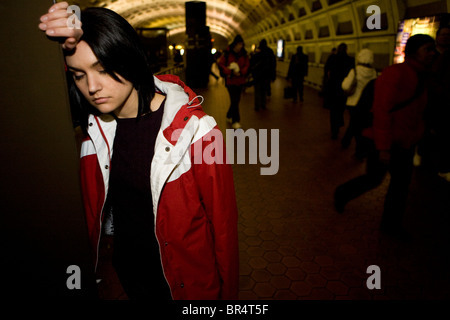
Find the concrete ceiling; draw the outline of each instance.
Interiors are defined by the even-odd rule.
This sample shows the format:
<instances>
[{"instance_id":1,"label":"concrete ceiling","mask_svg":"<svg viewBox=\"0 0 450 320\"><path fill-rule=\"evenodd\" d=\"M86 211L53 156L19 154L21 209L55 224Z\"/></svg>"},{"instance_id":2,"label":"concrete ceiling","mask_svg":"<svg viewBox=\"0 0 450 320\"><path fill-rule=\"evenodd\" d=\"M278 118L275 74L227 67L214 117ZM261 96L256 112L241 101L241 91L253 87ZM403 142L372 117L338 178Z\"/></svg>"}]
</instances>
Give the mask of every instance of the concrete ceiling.
<instances>
[{"instance_id":1,"label":"concrete ceiling","mask_svg":"<svg viewBox=\"0 0 450 320\"><path fill-rule=\"evenodd\" d=\"M181 0L78 0L70 3L78 5L82 8L89 6L104 7L114 10L125 18L136 28L144 27L149 28L167 28L169 38L174 39L179 38L185 34L185 1ZM210 28L211 34L225 43L231 40L236 34L240 34L244 35L257 25L260 21L265 19L269 15L273 13L276 8L294 2L291 0L206 0L207 14L207 24Z\"/></svg>"}]
</instances>

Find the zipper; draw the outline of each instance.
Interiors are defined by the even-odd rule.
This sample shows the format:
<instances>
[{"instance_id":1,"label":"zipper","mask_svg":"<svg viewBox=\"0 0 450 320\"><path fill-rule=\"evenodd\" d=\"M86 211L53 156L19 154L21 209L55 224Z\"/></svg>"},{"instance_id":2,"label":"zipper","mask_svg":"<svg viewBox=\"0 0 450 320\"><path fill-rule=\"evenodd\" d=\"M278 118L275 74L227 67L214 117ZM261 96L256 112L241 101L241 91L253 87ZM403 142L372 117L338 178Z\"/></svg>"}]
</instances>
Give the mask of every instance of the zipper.
<instances>
[{"instance_id":1,"label":"zipper","mask_svg":"<svg viewBox=\"0 0 450 320\"><path fill-rule=\"evenodd\" d=\"M99 234L97 242L96 259L94 271L96 272L98 264L99 252L100 241L102 232L102 220L104 212L105 202L106 204L107 192L106 185L104 185L104 198L102 208L100 212L99 227ZM94 117L100 132L107 146L108 150L108 154L109 164L108 171L112 170L111 169L111 160L110 147L102 128L98 120L97 116ZM100 169L102 170L102 168L100 165Z\"/></svg>"},{"instance_id":2,"label":"zipper","mask_svg":"<svg viewBox=\"0 0 450 320\"><path fill-rule=\"evenodd\" d=\"M155 220L155 224L154 231L156 240L158 244L158 246L160 257L160 262L163 275L165 280L167 284L168 285L172 300L174 300L172 290L168 280L165 274L164 266L163 265L162 260L161 245L157 235L156 228L156 222ZM158 203L159 205L159 202Z\"/></svg>"}]
</instances>

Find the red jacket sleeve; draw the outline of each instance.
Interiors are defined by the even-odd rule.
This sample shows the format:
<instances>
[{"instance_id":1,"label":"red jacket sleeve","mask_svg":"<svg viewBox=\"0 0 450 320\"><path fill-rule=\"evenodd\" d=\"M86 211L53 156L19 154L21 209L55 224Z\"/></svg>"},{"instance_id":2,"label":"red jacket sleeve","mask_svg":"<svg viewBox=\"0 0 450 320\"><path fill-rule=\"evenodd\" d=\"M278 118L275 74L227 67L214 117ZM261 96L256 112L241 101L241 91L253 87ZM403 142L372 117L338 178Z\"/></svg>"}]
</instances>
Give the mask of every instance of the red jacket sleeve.
<instances>
[{"instance_id":1,"label":"red jacket sleeve","mask_svg":"<svg viewBox=\"0 0 450 320\"><path fill-rule=\"evenodd\" d=\"M194 173L199 190L200 195L208 218L211 224L214 236L214 241L217 267L222 283L220 298L227 300L238 300L239 272L238 234L237 230L238 216L232 170L231 165L227 164L225 152L226 148L221 131L216 127L196 143L202 143L202 162L199 164L194 164Z\"/></svg>"},{"instance_id":2,"label":"red jacket sleeve","mask_svg":"<svg viewBox=\"0 0 450 320\"><path fill-rule=\"evenodd\" d=\"M250 65L250 61L247 55L246 55L242 57L242 61L243 60L241 67L240 65L240 73L244 76L246 76L248 74Z\"/></svg>"},{"instance_id":3,"label":"red jacket sleeve","mask_svg":"<svg viewBox=\"0 0 450 320\"><path fill-rule=\"evenodd\" d=\"M219 69L220 68L223 72L226 76L232 75L230 74L232 73L231 69L228 68L229 62L227 65L227 58L228 52L225 52L220 58L218 62Z\"/></svg>"}]
</instances>

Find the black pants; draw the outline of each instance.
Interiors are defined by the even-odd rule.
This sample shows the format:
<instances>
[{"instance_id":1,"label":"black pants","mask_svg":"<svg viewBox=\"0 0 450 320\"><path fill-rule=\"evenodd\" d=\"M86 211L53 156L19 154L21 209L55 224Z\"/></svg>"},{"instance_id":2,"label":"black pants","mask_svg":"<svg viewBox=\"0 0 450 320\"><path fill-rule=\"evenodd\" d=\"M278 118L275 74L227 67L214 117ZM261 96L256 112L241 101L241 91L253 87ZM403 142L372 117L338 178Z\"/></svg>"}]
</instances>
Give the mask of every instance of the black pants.
<instances>
[{"instance_id":1,"label":"black pants","mask_svg":"<svg viewBox=\"0 0 450 320\"><path fill-rule=\"evenodd\" d=\"M346 105L342 101L338 101L333 104L329 106L330 110L330 122L331 134L333 139L337 139L339 133L340 127L344 126L344 113Z\"/></svg>"},{"instance_id":2,"label":"black pants","mask_svg":"<svg viewBox=\"0 0 450 320\"><path fill-rule=\"evenodd\" d=\"M115 232L114 239L113 264L118 277L125 292L130 300L167 301L172 300L169 286L164 277L162 269L158 246L155 238L152 235L147 238L130 235L122 235Z\"/></svg>"},{"instance_id":3,"label":"black pants","mask_svg":"<svg viewBox=\"0 0 450 320\"><path fill-rule=\"evenodd\" d=\"M243 86L239 85L240 86L234 85L228 85L227 88L229 93L230 99L230 105L229 109L227 113L227 118L231 118L232 119L232 123L240 122L240 118L239 105L242 92L243 88Z\"/></svg>"},{"instance_id":4,"label":"black pants","mask_svg":"<svg viewBox=\"0 0 450 320\"><path fill-rule=\"evenodd\" d=\"M368 143L365 142L367 138L363 137L362 132L364 128L362 126L360 113L362 112L353 107L348 107L350 118L348 126L344 135L341 142L343 147L348 147L351 143L351 141L354 137L355 141L355 156L361 159L367 157L367 151Z\"/></svg>"},{"instance_id":5,"label":"black pants","mask_svg":"<svg viewBox=\"0 0 450 320\"><path fill-rule=\"evenodd\" d=\"M388 167L379 160L379 153L375 148L373 141L370 141L369 153L368 155L366 173L347 182L337 187L335 195L337 200L342 203L346 203L375 188L381 184L387 172L391 174L391 179L385 199L381 225L382 229L388 231L396 231L400 229L403 217L406 207L409 185L411 180L413 169L413 164L414 148L405 149L398 146L394 146L391 151L391 158Z\"/></svg>"},{"instance_id":6,"label":"black pants","mask_svg":"<svg viewBox=\"0 0 450 320\"><path fill-rule=\"evenodd\" d=\"M255 110L264 109L266 109L266 98L269 94L270 83L270 79L260 79L260 80L254 82L254 97L255 107L254 105Z\"/></svg>"},{"instance_id":7,"label":"black pants","mask_svg":"<svg viewBox=\"0 0 450 320\"><path fill-rule=\"evenodd\" d=\"M300 101L303 101L304 93L304 77L299 77L301 78L294 78L292 81L292 85L294 89L294 95L293 100L294 102L298 100L298 97L300 97Z\"/></svg>"}]
</instances>

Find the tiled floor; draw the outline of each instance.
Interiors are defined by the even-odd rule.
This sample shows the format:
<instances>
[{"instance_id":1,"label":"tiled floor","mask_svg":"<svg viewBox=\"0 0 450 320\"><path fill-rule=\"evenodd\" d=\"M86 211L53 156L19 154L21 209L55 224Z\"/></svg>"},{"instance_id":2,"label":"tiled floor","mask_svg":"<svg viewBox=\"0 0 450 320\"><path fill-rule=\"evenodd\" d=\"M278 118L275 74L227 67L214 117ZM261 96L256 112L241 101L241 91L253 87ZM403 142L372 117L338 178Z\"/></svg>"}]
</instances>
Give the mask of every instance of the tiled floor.
<instances>
[{"instance_id":1,"label":"tiled floor","mask_svg":"<svg viewBox=\"0 0 450 320\"><path fill-rule=\"evenodd\" d=\"M379 227L384 196L389 176L381 186L348 204L343 214L335 213L333 206L333 191L336 186L364 171L364 164L354 159L352 147L343 151L339 142L330 139L328 111L322 107L322 101L316 90L306 87L305 102L295 104L281 97L286 81L279 77L272 85L272 96L265 111L255 112L253 108L253 88L248 88L241 99L241 113L243 129L254 129L259 133L272 129L279 130L279 149L275 149L271 161L273 166L277 150L279 154L279 169L276 175L260 175L260 168L271 166L262 162L261 156L256 164L233 164L239 213L240 273L240 299L311 299L320 300L355 299L450 299L450 196L450 184L441 180L425 168L416 168L411 186L407 212L404 221L405 229L412 235L410 240L399 240L380 234ZM229 128L225 120L229 99L222 81L212 78L208 89L196 90L206 98L203 106L206 112L215 117L222 130ZM100 296L104 299L126 299L110 265L112 242L104 237L102 244L101 272L104 278L99 286ZM366 271L371 264L380 268L381 289L368 289L366 282L371 275ZM277 143L275 135L271 134L272 144Z\"/></svg>"}]
</instances>

